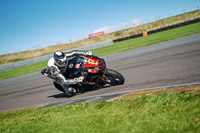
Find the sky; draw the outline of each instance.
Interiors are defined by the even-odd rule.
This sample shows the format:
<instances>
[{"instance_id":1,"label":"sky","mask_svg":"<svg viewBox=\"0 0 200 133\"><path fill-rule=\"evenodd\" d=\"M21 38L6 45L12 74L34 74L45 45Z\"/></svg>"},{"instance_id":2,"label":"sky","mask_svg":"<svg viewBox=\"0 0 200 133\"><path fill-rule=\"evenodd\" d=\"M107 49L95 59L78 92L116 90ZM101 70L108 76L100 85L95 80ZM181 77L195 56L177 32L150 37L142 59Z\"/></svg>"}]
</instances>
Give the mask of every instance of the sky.
<instances>
[{"instance_id":1,"label":"sky","mask_svg":"<svg viewBox=\"0 0 200 133\"><path fill-rule=\"evenodd\" d=\"M4 54L17 52L41 48L62 43L67 43L82 39L87 38L89 34L104 30L105 33L108 33L127 28L154 21L158 18L161 19L191 11L196 10L200 7L200 0L0 0L0 54Z\"/></svg>"}]
</instances>

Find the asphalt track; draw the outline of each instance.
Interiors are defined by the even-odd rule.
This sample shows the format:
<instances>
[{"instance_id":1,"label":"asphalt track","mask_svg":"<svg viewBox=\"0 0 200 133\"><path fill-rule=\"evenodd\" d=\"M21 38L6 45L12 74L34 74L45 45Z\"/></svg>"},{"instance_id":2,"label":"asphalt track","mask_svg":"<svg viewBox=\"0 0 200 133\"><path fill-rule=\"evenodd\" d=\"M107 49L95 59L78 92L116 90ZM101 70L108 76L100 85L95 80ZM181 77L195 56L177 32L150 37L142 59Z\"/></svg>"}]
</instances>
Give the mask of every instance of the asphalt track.
<instances>
[{"instance_id":1,"label":"asphalt track","mask_svg":"<svg viewBox=\"0 0 200 133\"><path fill-rule=\"evenodd\" d=\"M98 89L93 91L89 91L82 94L77 95L71 98L66 98L64 94L55 89L52 83L52 80L42 76L39 72L18 77L10 79L0 81L0 111L10 110L18 108L41 105L45 105L49 103L52 105L57 102L58 103L67 103L72 102L77 99L80 101L89 97L90 97L94 100L99 100L99 97L94 96L103 96L107 99L117 96L126 92L148 88L152 88L161 86L165 86L181 84L200 82L200 34L191 36L187 37L173 40L139 48L106 56L104 58L106 59L108 68L116 70L123 74L126 80L125 84L120 86L110 87L108 86L104 88ZM108 96L107 94L113 94Z\"/></svg>"}]
</instances>

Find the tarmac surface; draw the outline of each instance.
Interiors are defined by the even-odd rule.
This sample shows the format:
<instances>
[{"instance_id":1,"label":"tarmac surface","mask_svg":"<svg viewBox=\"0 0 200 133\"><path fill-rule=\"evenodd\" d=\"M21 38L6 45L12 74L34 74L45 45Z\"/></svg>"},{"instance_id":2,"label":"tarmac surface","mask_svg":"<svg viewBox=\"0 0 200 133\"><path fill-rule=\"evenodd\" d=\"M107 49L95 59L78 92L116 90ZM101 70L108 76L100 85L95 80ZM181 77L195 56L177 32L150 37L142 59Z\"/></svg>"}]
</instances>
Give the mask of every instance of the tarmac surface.
<instances>
[{"instance_id":1,"label":"tarmac surface","mask_svg":"<svg viewBox=\"0 0 200 133\"><path fill-rule=\"evenodd\" d=\"M33 106L44 105L48 107L56 104L60 104L62 105L85 101L89 102L101 100L107 100L114 97L122 95L135 90L142 90L146 88L155 88L161 86L167 86L191 83L200 83L200 34L190 36L160 43L131 50L118 53L102 57L107 61L107 67L118 71L124 75L125 79L125 84L120 86L111 87L107 86L103 88L90 91L75 96L70 98L66 98L65 94L61 92L54 88L53 84L51 79L44 77L38 72L22 76L0 81L0 111L3 111Z\"/></svg>"}]
</instances>

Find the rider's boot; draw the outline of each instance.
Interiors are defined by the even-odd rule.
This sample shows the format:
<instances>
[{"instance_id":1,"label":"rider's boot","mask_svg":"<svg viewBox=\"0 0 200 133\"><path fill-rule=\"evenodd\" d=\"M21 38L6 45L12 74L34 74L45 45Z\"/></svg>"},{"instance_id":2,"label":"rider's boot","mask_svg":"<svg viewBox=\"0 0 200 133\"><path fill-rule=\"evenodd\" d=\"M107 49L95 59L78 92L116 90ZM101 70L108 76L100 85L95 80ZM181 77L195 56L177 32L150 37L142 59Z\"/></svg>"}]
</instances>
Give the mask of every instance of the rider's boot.
<instances>
[{"instance_id":1,"label":"rider's boot","mask_svg":"<svg viewBox=\"0 0 200 133\"><path fill-rule=\"evenodd\" d=\"M76 90L72 87L66 86L68 85L64 85L62 86L67 96L68 97L69 97L73 96L76 92Z\"/></svg>"},{"instance_id":2,"label":"rider's boot","mask_svg":"<svg viewBox=\"0 0 200 133\"><path fill-rule=\"evenodd\" d=\"M76 92L76 91L73 87L69 87L69 86L64 84L61 80L57 79L55 79L56 83L58 83L63 89L67 96L68 97L69 97L73 96Z\"/></svg>"}]
</instances>

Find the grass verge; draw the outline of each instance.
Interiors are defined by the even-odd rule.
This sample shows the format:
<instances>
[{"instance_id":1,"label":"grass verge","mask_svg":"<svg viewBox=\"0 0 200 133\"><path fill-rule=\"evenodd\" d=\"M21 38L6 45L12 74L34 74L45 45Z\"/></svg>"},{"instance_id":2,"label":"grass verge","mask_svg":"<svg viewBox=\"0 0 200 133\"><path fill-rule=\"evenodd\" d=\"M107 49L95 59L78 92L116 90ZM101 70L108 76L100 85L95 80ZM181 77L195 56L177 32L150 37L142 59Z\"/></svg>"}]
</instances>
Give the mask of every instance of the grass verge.
<instances>
[{"instance_id":1,"label":"grass verge","mask_svg":"<svg viewBox=\"0 0 200 133\"><path fill-rule=\"evenodd\" d=\"M26 74L35 72L40 71L45 68L47 67L47 61L44 61L40 62L30 65L19 67L15 68L5 71L0 72L0 80L4 79L8 79L9 78L18 76Z\"/></svg>"},{"instance_id":2,"label":"grass verge","mask_svg":"<svg viewBox=\"0 0 200 133\"><path fill-rule=\"evenodd\" d=\"M100 55L100 56L114 53L128 50L132 49L149 45L157 43L174 39L182 37L187 36L194 34L200 33L200 23L196 23L198 24L194 24L178 28L170 30L157 33L153 34L150 35L145 37L141 37L124 41L118 42L108 46L97 49L94 49L93 51L96 55Z\"/></svg>"},{"instance_id":3,"label":"grass verge","mask_svg":"<svg viewBox=\"0 0 200 133\"><path fill-rule=\"evenodd\" d=\"M135 92L129 93L129 94L118 97L116 99L112 99L109 101L117 100L126 99L130 99L139 97L143 95L149 95L164 94L162 93L168 94L172 94L176 93L187 94L191 93L194 94L199 94L200 92L200 86L192 85L194 86L187 86L179 87L163 88L150 90Z\"/></svg>"},{"instance_id":4,"label":"grass verge","mask_svg":"<svg viewBox=\"0 0 200 133\"><path fill-rule=\"evenodd\" d=\"M192 20L199 18L200 18L200 10L194 10L196 11L189 12L182 14L163 19L153 22L128 29L127 29L120 31L115 32L101 36L90 39L85 39L76 41L69 43L63 43L47 47L38 49L25 51L21 52L8 54L2 55L0 55L0 65L18 61L32 58L37 57L48 54L53 53L56 51L61 51L65 50L79 47L104 41L111 39L115 40L116 39L117 39L134 35L141 33L145 31L149 31L177 24Z\"/></svg>"},{"instance_id":5,"label":"grass verge","mask_svg":"<svg viewBox=\"0 0 200 133\"><path fill-rule=\"evenodd\" d=\"M126 99L115 100L111 102L80 103L74 105L64 106L55 106L50 108L30 110L21 111L10 113L0 114L0 132L5 132L14 133L21 132L19 133L28 132L70 132L74 133L85 132L93 132L97 133L104 132L135 132L139 133L150 132L158 133L162 132L167 133L188 132L195 133L200 132L200 109L199 111L200 103L200 94L193 94L189 93L185 94L163 93L162 94L152 95L143 95L139 97L134 97Z\"/></svg>"},{"instance_id":6,"label":"grass verge","mask_svg":"<svg viewBox=\"0 0 200 133\"><path fill-rule=\"evenodd\" d=\"M144 37L137 38L124 41L115 43L112 45L96 49L92 50L95 55L101 56L110 54L114 53L128 50L136 48L153 44L169 40L186 36L198 33L200 33L200 23L196 23L196 24L189 25L175 29L170 30L158 33L157 33ZM38 71L46 67L46 61L44 61L32 65L20 67L5 71L1 72L0 73L0 80L9 78L17 76L34 72Z\"/></svg>"}]
</instances>

